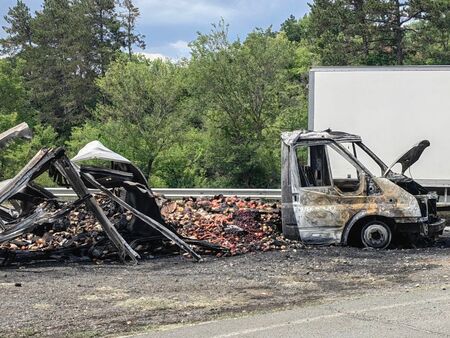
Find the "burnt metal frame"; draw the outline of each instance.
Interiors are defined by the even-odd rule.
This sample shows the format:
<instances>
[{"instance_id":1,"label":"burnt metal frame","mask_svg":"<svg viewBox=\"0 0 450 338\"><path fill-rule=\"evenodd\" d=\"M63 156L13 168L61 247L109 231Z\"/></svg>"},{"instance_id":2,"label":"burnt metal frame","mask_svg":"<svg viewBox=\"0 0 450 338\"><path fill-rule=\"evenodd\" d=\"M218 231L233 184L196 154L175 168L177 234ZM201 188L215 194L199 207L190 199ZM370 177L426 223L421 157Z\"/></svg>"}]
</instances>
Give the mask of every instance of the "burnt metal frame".
<instances>
[{"instance_id":1,"label":"burnt metal frame","mask_svg":"<svg viewBox=\"0 0 450 338\"><path fill-rule=\"evenodd\" d=\"M108 189L95 180L92 175L85 173L81 173L82 178L91 184L96 188L100 190L109 197L109 198L128 210L140 219L151 227L157 230L167 238L173 241L184 250L188 253L192 255L192 257L198 261L202 258L196 253L192 249L188 244L183 241L176 235L171 231L161 224L152 218L142 213L115 195Z\"/></svg>"},{"instance_id":2,"label":"burnt metal frame","mask_svg":"<svg viewBox=\"0 0 450 338\"><path fill-rule=\"evenodd\" d=\"M308 162L311 162L309 148L313 146L327 145L329 143L327 142L315 142L307 141L305 142L300 142L292 146L293 154L295 154L295 156L297 160L293 162L300 175L300 170L302 175L306 176L306 173L303 172L303 169L298 166L298 154L296 150L297 150L298 147L306 147L308 150L307 154L308 156ZM322 187L331 187L333 186L332 177L330 169L330 166L328 153L326 148L325 147L325 152L327 164L328 175L330 179L330 184L321 186ZM300 188L308 188L306 187L302 187L300 183Z\"/></svg>"},{"instance_id":3,"label":"burnt metal frame","mask_svg":"<svg viewBox=\"0 0 450 338\"><path fill-rule=\"evenodd\" d=\"M358 171L362 171L366 173L369 177L373 178L374 176L362 163L341 144L336 142L332 142L331 145L333 148L348 160L355 165L358 170Z\"/></svg>"},{"instance_id":4,"label":"burnt metal frame","mask_svg":"<svg viewBox=\"0 0 450 338\"><path fill-rule=\"evenodd\" d=\"M362 142L356 142L357 145L364 151L379 165L382 170L382 172L385 172L388 168L388 167L373 151Z\"/></svg>"},{"instance_id":5,"label":"burnt metal frame","mask_svg":"<svg viewBox=\"0 0 450 338\"><path fill-rule=\"evenodd\" d=\"M322 140L324 139L318 139L316 140L311 140L299 141L293 146L293 150L300 146L304 146L309 147L315 145L329 145L335 150L342 156L355 166L358 171L361 171L366 173L368 177L373 178L374 176L361 162L338 142L334 140L330 139ZM328 150L325 148L326 152L327 164L329 173L331 180L331 185L329 186L334 186L332 178L331 167L330 167ZM368 155L372 157L373 154L376 158L372 158L377 162L380 161L372 152L368 152ZM369 148L366 147L361 149L365 150ZM349 142L352 143L362 143L360 142Z\"/></svg>"},{"instance_id":6,"label":"burnt metal frame","mask_svg":"<svg viewBox=\"0 0 450 338\"><path fill-rule=\"evenodd\" d=\"M41 149L18 174L0 190L0 204L12 197L33 180L51 167L55 168L72 187L79 199L68 206L54 212L47 212L38 206L34 213L23 217L12 225L9 229L0 233L0 243L10 240L34 229L37 225L45 223L51 223L68 212L75 206L83 202L94 214L100 223L106 234L118 250L120 258L125 261L128 256L133 263L137 263L137 259L140 258L139 254L133 250L109 220L95 199L94 195L91 195L82 179L84 179L88 182L99 189L109 197L120 205L127 209L133 214L158 231L167 238L173 241L184 250L188 252L197 261L201 259L188 244L164 226L150 217L141 213L117 197L106 188L96 181L91 175L79 172L71 161L67 157L63 148Z\"/></svg>"}]
</instances>

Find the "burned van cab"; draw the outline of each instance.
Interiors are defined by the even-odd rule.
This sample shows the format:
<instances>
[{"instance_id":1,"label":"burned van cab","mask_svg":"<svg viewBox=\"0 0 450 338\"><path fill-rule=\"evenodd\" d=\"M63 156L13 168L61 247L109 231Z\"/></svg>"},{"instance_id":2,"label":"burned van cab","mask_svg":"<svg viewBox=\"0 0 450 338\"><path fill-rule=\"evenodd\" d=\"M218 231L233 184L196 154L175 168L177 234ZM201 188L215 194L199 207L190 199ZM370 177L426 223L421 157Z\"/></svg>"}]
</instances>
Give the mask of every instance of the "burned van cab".
<instances>
[{"instance_id":1,"label":"burned van cab","mask_svg":"<svg viewBox=\"0 0 450 338\"><path fill-rule=\"evenodd\" d=\"M302 130L282 133L282 225L284 235L291 239L299 239L305 243L318 244L347 244L378 248L387 248L394 238L401 236L412 240L421 236L434 239L442 233L446 222L437 216L437 195L429 191L404 174L409 167L417 161L429 142L424 140L400 157L392 166L388 166L373 153L362 141L360 136L341 132L328 130L319 132ZM400 173L396 173L392 168L401 167Z\"/></svg>"}]
</instances>

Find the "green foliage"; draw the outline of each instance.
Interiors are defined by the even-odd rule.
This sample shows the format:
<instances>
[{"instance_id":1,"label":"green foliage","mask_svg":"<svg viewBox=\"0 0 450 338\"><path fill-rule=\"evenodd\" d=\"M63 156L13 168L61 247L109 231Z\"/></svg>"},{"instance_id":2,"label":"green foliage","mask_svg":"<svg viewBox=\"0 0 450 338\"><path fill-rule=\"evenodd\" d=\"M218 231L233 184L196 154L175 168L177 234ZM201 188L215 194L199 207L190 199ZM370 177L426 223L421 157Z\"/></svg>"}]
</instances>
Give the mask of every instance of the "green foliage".
<instances>
[{"instance_id":1,"label":"green foliage","mask_svg":"<svg viewBox=\"0 0 450 338\"><path fill-rule=\"evenodd\" d=\"M439 64L446 65L450 64L450 2L446 0L439 0L435 1L430 1L427 6L427 20L423 20L419 22L412 23L409 28L411 32L420 32L420 34L407 34L406 39L406 45L415 53L410 53L407 59L407 63L414 64Z\"/></svg>"},{"instance_id":2,"label":"green foliage","mask_svg":"<svg viewBox=\"0 0 450 338\"><path fill-rule=\"evenodd\" d=\"M127 58L121 58L113 63L103 78L98 81L98 86L103 96L104 103L97 105L94 115L101 126L101 137L106 146L110 146L117 151L121 151L142 168L145 174L149 174L155 159L161 151L167 148L177 138L177 132L182 128L183 120L177 109L183 98L182 84L180 80L181 69L172 63L160 60L150 61L140 58L136 58L131 61Z\"/></svg>"},{"instance_id":3,"label":"green foliage","mask_svg":"<svg viewBox=\"0 0 450 338\"><path fill-rule=\"evenodd\" d=\"M311 67L318 65L334 65L450 64L450 2L446 0L316 0L311 3L311 12L298 20L292 15L282 25L279 33L268 29L256 29L242 40L229 41L227 26L222 19L208 34L199 34L191 44L191 58L176 62L158 60L152 61L133 55L133 46L144 47L143 36L134 32L139 10L130 0L45 0L42 8L34 14L19 0L6 17L6 37L0 40L2 51L9 58L0 60L0 132L26 120L33 128L36 137L31 141L16 141L0 153L0 179L11 177L42 147L65 144L71 157L89 141L96 140L133 161L148 175L152 186L173 187L278 187L280 178L280 135L282 131L307 127L308 72ZM48 176L39 179L44 184L51 184Z\"/></svg>"},{"instance_id":4,"label":"green foliage","mask_svg":"<svg viewBox=\"0 0 450 338\"><path fill-rule=\"evenodd\" d=\"M2 149L0 156L0 179L10 178L16 175L25 164L34 156L36 152L42 148L56 146L57 135L54 129L50 126L46 126L38 124L33 129L33 136L32 140L14 140L6 149ZM18 124L17 114L13 113L8 115L0 115L0 125L4 131Z\"/></svg>"},{"instance_id":5,"label":"green foliage","mask_svg":"<svg viewBox=\"0 0 450 338\"><path fill-rule=\"evenodd\" d=\"M95 140L98 140L106 145L105 141L102 137L102 125L98 123L91 121L87 121L83 126L77 127L72 128L72 132L69 140L65 142L69 157L72 157L76 155L78 151L88 143Z\"/></svg>"},{"instance_id":6,"label":"green foliage","mask_svg":"<svg viewBox=\"0 0 450 338\"><path fill-rule=\"evenodd\" d=\"M22 58L25 62L23 73L26 87L30 89L30 98L35 109L39 111L41 121L55 126L59 134L65 139L70 133L70 127L80 125L89 117L99 98L99 92L95 82L98 77L104 75L109 65L113 61L123 48L127 48L130 54L132 45L144 46L140 35L134 33L135 20L139 13L135 8L131 0L124 1L124 9L120 8L120 3L114 0L45 0L41 9L32 16L29 9L22 1L18 1L16 6L11 7L5 19L7 24L5 31L8 35L0 41L4 53Z\"/></svg>"},{"instance_id":7,"label":"green foliage","mask_svg":"<svg viewBox=\"0 0 450 338\"><path fill-rule=\"evenodd\" d=\"M386 0L316 0L311 4L310 21L308 35L316 53L320 55L321 63L325 65L388 65L421 62L429 63L431 59L427 60L427 55L432 55L433 63L441 63L443 59L448 60L448 48L449 34L448 23L450 11L450 3L446 0L412 0L408 1ZM287 21L288 28L294 25L292 21Z\"/></svg>"},{"instance_id":8,"label":"green foliage","mask_svg":"<svg viewBox=\"0 0 450 338\"><path fill-rule=\"evenodd\" d=\"M73 129L70 141L66 143L73 154L86 143L97 138L108 147L124 155L150 174L150 181L153 186L255 186L266 187L279 185L279 133L283 130L306 126L306 93L304 85L296 72L305 71L305 60L296 61L294 56L307 54L306 49L298 50L296 44L288 41L284 34L276 34L269 30L256 30L243 42L229 43L225 26L222 22L209 35L200 35L192 45L193 58L180 64L160 60L150 61L139 58L120 58L112 64L106 74L97 83L103 97L103 103L98 105L94 113L96 122L88 122L82 127Z\"/></svg>"},{"instance_id":9,"label":"green foliage","mask_svg":"<svg viewBox=\"0 0 450 338\"><path fill-rule=\"evenodd\" d=\"M284 115L296 111L300 116L303 112L298 109L302 97L302 87L291 76L289 69L294 65L295 45L282 34L275 34L270 30L256 30L250 34L244 42L237 41L233 43L228 41L227 26L221 21L209 35L200 34L192 44L192 61L190 65L193 79L192 97L199 97L198 104L204 107L205 114L203 129L207 133L209 141L206 145L204 159L205 170L208 180L231 186L272 186L279 183L279 164L272 155L279 150L279 141L280 125L276 123ZM295 128L299 125L290 125Z\"/></svg>"},{"instance_id":10,"label":"green foliage","mask_svg":"<svg viewBox=\"0 0 450 338\"><path fill-rule=\"evenodd\" d=\"M208 138L206 134L194 129L192 129L183 133L179 142L175 142L164 151L160 153L156 159L150 179L150 184L155 187L200 187L211 186L214 182L208 181L205 170L204 155L208 142Z\"/></svg>"},{"instance_id":11,"label":"green foliage","mask_svg":"<svg viewBox=\"0 0 450 338\"><path fill-rule=\"evenodd\" d=\"M36 119L36 113L31 106L29 99L29 94L25 88L23 78L21 74L24 64L23 60L19 59L14 60L2 59L0 61L0 114L9 114L14 113L17 115L14 119L23 121L24 120L28 121L30 124L34 124ZM13 126L11 124L8 128Z\"/></svg>"},{"instance_id":12,"label":"green foliage","mask_svg":"<svg viewBox=\"0 0 450 338\"><path fill-rule=\"evenodd\" d=\"M135 45L141 48L141 49L145 49L146 45L144 40L145 36L141 34L136 34L135 31L136 21L140 14L139 8L136 7L131 0L123 0L122 5L125 9L124 12L120 14L122 26L124 27L124 43L128 53L129 57L131 58L133 53L132 49Z\"/></svg>"},{"instance_id":13,"label":"green foliage","mask_svg":"<svg viewBox=\"0 0 450 338\"><path fill-rule=\"evenodd\" d=\"M4 131L15 126L24 120L29 121L31 125L35 124L35 120L34 111L31 107L28 98L28 94L24 87L21 71L23 63L20 59L14 60L1 59L0 62L0 132ZM28 162L37 150L43 146L49 146L54 144L56 139L56 135L52 127L46 126L38 125L34 126L35 137L31 142L21 140L13 142L5 149L1 149L0 156L0 179L4 179L13 176L19 171L22 166Z\"/></svg>"},{"instance_id":14,"label":"green foliage","mask_svg":"<svg viewBox=\"0 0 450 338\"><path fill-rule=\"evenodd\" d=\"M5 19L7 26L3 27L8 37L0 40L4 54L12 54L25 51L28 48L32 47L32 32L31 23L32 19L30 9L25 5L23 1L18 0L16 6L9 9L8 14Z\"/></svg>"},{"instance_id":15,"label":"green foliage","mask_svg":"<svg viewBox=\"0 0 450 338\"><path fill-rule=\"evenodd\" d=\"M18 117L17 113L13 112L14 113L3 113L3 111L0 115L0 129L2 132L7 130L13 127L18 124Z\"/></svg>"},{"instance_id":16,"label":"green foliage","mask_svg":"<svg viewBox=\"0 0 450 338\"><path fill-rule=\"evenodd\" d=\"M310 17L305 15L302 19L298 20L292 14L289 18L284 21L281 25L281 31L285 33L289 41L300 42L305 41L309 41Z\"/></svg>"}]
</instances>

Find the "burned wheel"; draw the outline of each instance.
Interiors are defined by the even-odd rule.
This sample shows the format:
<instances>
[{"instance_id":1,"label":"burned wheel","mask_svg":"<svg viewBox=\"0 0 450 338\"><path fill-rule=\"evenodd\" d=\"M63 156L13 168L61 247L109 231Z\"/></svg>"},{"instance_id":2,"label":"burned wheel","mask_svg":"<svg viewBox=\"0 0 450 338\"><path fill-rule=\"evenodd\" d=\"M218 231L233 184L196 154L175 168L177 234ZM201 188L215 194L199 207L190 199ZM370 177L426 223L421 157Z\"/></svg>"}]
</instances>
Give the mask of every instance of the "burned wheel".
<instances>
[{"instance_id":1,"label":"burned wheel","mask_svg":"<svg viewBox=\"0 0 450 338\"><path fill-rule=\"evenodd\" d=\"M364 246L373 248L382 249L386 248L390 245L392 238L392 232L389 226L385 223L379 220L375 220L368 223L364 226L361 232L361 240Z\"/></svg>"}]
</instances>

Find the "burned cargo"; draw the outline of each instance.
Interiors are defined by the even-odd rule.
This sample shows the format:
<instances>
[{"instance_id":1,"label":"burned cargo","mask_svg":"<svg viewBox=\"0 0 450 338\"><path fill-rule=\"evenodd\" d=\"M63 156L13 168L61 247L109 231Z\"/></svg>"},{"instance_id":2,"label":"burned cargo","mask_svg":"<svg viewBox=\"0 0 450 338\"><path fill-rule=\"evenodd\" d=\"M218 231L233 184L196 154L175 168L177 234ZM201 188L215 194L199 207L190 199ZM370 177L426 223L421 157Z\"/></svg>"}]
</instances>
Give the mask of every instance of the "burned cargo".
<instances>
[{"instance_id":1,"label":"burned cargo","mask_svg":"<svg viewBox=\"0 0 450 338\"><path fill-rule=\"evenodd\" d=\"M424 140L407 152L389 167L370 150L362 141L360 136L329 130L319 132L302 130L282 133L282 225L284 236L293 239L299 239L306 243L317 244L347 244L378 248L387 248L391 243L393 238L403 236L412 240L420 236L433 239L442 234L446 222L437 216L437 194L429 191L404 174L409 167L417 161L429 142ZM394 164L401 165L401 173L393 172ZM377 174L368 167L379 170Z\"/></svg>"}]
</instances>

